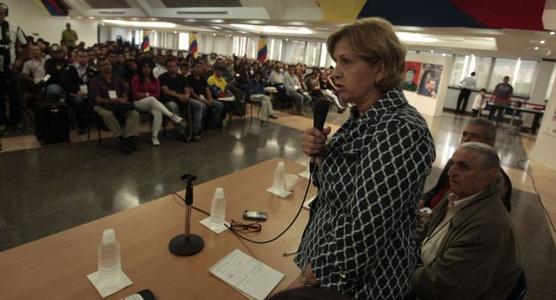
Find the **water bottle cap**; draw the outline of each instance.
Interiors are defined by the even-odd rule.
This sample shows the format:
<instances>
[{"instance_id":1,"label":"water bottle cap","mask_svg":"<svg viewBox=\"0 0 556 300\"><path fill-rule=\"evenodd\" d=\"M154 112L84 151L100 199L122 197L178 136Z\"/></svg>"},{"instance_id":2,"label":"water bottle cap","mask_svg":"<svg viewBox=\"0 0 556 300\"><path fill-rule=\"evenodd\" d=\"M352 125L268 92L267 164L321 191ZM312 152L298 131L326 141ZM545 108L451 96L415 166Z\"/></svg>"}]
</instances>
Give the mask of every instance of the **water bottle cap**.
<instances>
[{"instance_id":1,"label":"water bottle cap","mask_svg":"<svg viewBox=\"0 0 556 300\"><path fill-rule=\"evenodd\" d=\"M116 239L115 233L114 229L106 229L103 231L102 242L104 244L109 243L115 241Z\"/></svg>"},{"instance_id":2,"label":"water bottle cap","mask_svg":"<svg viewBox=\"0 0 556 300\"><path fill-rule=\"evenodd\" d=\"M215 191L214 197L217 198L224 198L224 191L222 187L217 187Z\"/></svg>"}]
</instances>

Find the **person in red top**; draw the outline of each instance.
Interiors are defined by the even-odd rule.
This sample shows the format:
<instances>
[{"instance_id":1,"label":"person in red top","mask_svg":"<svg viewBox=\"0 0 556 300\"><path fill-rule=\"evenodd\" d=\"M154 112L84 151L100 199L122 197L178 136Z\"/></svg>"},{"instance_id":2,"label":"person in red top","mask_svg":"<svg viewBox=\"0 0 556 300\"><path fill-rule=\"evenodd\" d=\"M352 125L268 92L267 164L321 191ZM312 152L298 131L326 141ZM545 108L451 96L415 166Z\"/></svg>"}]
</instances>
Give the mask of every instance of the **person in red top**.
<instances>
[{"instance_id":1,"label":"person in red top","mask_svg":"<svg viewBox=\"0 0 556 300\"><path fill-rule=\"evenodd\" d=\"M175 123L180 123L184 120L179 116L169 111L162 103L157 100L160 96L160 83L154 76L152 71L155 64L149 59L144 59L139 62L138 69L139 70L138 75L134 76L131 81L131 87L133 103L137 110L143 112L150 112L154 118L152 128L152 144L159 147L160 143L158 137L162 122L162 115L163 115L169 118Z\"/></svg>"}]
</instances>

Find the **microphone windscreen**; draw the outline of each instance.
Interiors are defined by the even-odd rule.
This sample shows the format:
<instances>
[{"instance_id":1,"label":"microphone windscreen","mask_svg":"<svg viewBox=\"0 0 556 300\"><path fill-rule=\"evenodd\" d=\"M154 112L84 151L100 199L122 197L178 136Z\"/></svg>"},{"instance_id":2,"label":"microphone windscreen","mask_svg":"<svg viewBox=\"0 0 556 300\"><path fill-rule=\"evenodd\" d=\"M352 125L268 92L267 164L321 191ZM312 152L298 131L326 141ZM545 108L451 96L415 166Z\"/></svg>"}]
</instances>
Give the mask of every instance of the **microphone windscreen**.
<instances>
[{"instance_id":1,"label":"microphone windscreen","mask_svg":"<svg viewBox=\"0 0 556 300\"><path fill-rule=\"evenodd\" d=\"M321 131L323 131L324 125L329 109L329 102L325 100L320 99L316 101L315 101L313 109L314 124L312 125L316 128Z\"/></svg>"}]
</instances>

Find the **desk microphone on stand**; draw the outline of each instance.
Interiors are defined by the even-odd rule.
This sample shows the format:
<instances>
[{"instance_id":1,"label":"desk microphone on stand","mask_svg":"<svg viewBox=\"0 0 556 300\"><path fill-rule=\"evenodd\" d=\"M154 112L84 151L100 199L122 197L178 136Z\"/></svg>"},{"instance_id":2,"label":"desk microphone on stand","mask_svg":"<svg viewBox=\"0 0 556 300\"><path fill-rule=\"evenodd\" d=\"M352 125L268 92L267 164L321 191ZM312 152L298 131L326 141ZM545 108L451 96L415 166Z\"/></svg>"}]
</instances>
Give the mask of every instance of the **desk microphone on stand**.
<instances>
[{"instance_id":1,"label":"desk microphone on stand","mask_svg":"<svg viewBox=\"0 0 556 300\"><path fill-rule=\"evenodd\" d=\"M199 252L203 249L204 245L203 239L200 236L190 233L191 213L191 206L193 202L193 181L197 179L196 175L186 174L181 177L181 180L187 183L185 199L186 209L185 229L183 234L178 235L173 238L170 242L169 247L169 251L175 255L184 256L190 256L195 254Z\"/></svg>"}]
</instances>

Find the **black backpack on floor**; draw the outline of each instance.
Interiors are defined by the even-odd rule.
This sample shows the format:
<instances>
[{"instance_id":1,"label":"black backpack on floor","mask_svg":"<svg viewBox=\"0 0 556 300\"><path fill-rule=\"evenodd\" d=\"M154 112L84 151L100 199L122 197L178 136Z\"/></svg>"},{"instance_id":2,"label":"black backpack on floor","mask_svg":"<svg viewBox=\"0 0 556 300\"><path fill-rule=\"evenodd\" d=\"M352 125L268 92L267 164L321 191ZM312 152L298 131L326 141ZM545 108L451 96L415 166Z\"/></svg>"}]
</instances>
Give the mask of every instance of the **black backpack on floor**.
<instances>
[{"instance_id":1,"label":"black backpack on floor","mask_svg":"<svg viewBox=\"0 0 556 300\"><path fill-rule=\"evenodd\" d=\"M39 104L36 111L36 120L35 127L36 131L35 133L38 140L41 144L46 144L67 142L70 140L69 135L69 129L70 125L68 109L67 105L63 103L45 103L43 104Z\"/></svg>"}]
</instances>

